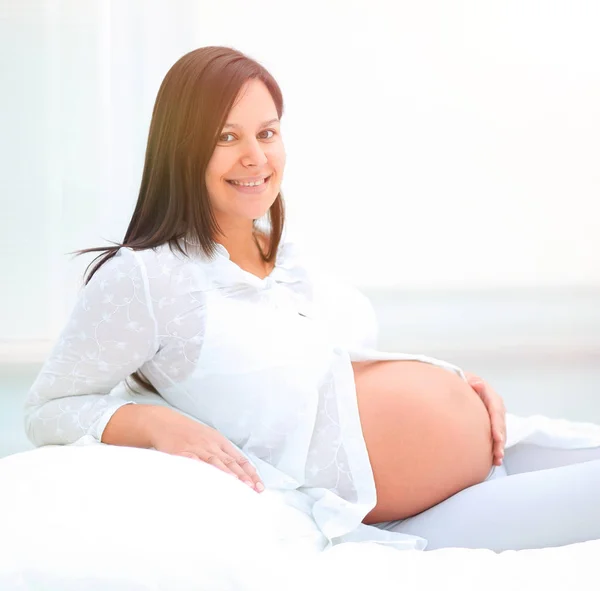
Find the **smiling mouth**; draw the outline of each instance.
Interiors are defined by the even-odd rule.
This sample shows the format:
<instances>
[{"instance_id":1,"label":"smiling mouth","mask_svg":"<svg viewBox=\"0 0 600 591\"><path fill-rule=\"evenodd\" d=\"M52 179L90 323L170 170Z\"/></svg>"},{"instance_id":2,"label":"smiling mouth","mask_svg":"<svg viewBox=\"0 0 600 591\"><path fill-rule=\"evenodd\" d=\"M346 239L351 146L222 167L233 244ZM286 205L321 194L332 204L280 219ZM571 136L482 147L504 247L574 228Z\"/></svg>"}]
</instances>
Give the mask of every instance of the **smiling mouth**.
<instances>
[{"instance_id":1,"label":"smiling mouth","mask_svg":"<svg viewBox=\"0 0 600 591\"><path fill-rule=\"evenodd\" d=\"M249 188L261 186L265 185L270 179L272 175L268 175L270 176L264 177L263 181L264 182L259 185L247 186L249 185L240 185L236 184L231 180L225 179L227 180L225 181L234 186L238 186Z\"/></svg>"}]
</instances>

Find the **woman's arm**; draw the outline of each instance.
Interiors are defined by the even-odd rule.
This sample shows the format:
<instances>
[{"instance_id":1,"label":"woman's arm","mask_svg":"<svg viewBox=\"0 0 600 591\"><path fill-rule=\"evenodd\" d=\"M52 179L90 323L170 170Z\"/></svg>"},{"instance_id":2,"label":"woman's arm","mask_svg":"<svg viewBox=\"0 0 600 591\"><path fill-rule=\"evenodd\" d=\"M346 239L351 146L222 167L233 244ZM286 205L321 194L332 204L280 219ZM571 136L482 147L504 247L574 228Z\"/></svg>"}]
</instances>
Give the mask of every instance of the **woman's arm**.
<instances>
[{"instance_id":1,"label":"woman's arm","mask_svg":"<svg viewBox=\"0 0 600 591\"><path fill-rule=\"evenodd\" d=\"M148 448L152 446L151 441L151 429L149 428L155 407L143 404L128 404L116 409L112 415L101 435L101 442L113 445L133 447Z\"/></svg>"},{"instance_id":2,"label":"woman's arm","mask_svg":"<svg viewBox=\"0 0 600 591\"><path fill-rule=\"evenodd\" d=\"M106 426L117 409L133 403L108 395L114 387L154 356L158 348L158 330L152 307L143 255L122 247L117 255L103 265L83 289L74 308L53 349L29 391L25 405L25 428L28 438L37 446L52 444L69 444L84 436L91 436L100 442ZM136 416L135 424L139 425L145 411L135 408L121 412L121 419ZM121 430L117 429L112 436L120 437ZM127 437L139 437L134 432Z\"/></svg>"}]
</instances>

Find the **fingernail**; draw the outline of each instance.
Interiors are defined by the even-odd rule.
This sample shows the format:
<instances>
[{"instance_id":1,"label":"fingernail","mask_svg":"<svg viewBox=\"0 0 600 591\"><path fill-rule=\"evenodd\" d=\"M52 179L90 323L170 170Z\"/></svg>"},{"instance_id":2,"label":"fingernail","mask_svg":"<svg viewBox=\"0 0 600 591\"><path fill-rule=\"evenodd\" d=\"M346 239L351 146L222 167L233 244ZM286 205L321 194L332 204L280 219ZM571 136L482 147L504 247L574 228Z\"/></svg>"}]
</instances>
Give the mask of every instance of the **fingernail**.
<instances>
[{"instance_id":1,"label":"fingernail","mask_svg":"<svg viewBox=\"0 0 600 591\"><path fill-rule=\"evenodd\" d=\"M259 492L263 492L265 489L264 485L260 482L259 481L256 485L256 490Z\"/></svg>"}]
</instances>

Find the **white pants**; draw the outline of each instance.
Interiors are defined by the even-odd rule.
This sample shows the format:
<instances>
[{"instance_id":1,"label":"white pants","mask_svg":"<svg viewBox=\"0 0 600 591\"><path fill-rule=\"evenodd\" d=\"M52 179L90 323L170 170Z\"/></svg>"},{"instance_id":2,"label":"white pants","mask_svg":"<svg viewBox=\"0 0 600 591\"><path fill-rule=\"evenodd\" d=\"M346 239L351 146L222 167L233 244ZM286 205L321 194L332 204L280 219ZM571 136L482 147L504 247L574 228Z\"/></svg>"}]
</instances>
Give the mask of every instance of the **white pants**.
<instances>
[{"instance_id":1,"label":"white pants","mask_svg":"<svg viewBox=\"0 0 600 591\"><path fill-rule=\"evenodd\" d=\"M406 519L378 524L379 528L420 536L428 540L427 551L447 547L485 548L497 551L526 549L559 546L600 538L600 447L574 450L548 448L530 444L518 444L506 450L503 465L495 468L485 482L468 488L423 512Z\"/></svg>"}]
</instances>

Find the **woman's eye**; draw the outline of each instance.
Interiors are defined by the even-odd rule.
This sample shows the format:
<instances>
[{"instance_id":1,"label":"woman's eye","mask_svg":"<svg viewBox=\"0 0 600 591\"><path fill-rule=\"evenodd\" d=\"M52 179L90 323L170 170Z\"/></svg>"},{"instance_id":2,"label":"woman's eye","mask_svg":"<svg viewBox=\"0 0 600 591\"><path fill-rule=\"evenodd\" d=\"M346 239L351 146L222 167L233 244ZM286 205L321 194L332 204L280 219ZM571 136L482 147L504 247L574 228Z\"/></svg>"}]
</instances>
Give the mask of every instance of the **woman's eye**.
<instances>
[{"instance_id":1,"label":"woman's eye","mask_svg":"<svg viewBox=\"0 0 600 591\"><path fill-rule=\"evenodd\" d=\"M220 141L224 142L225 143L231 143L226 139L223 138L227 138L228 135L234 137L233 134L229 133L225 133L220 136ZM268 129L270 130L265 130L261 133L270 133L274 134L270 136L262 139L272 139L276 133L275 130Z\"/></svg>"},{"instance_id":2,"label":"woman's eye","mask_svg":"<svg viewBox=\"0 0 600 591\"><path fill-rule=\"evenodd\" d=\"M275 131L270 129L268 130L263 130L265 131L261 133L270 132L273 134L273 135L265 139L270 139L275 135Z\"/></svg>"}]
</instances>

